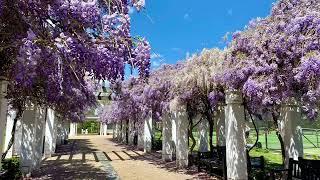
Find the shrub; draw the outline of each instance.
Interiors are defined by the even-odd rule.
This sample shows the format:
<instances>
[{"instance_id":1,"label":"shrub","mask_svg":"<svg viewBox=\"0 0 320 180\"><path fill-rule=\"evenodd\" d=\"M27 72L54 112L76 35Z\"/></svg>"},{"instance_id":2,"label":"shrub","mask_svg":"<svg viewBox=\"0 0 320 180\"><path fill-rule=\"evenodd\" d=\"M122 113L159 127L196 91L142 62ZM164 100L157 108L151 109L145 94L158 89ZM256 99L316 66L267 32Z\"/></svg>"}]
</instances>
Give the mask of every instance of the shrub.
<instances>
[{"instance_id":1,"label":"shrub","mask_svg":"<svg viewBox=\"0 0 320 180\"><path fill-rule=\"evenodd\" d=\"M6 159L3 161L2 162L2 169L8 172L2 177L0 177L0 179L8 179L12 180L21 179L22 175L21 171L20 170L20 161L18 157L12 157L14 158Z\"/></svg>"}]
</instances>

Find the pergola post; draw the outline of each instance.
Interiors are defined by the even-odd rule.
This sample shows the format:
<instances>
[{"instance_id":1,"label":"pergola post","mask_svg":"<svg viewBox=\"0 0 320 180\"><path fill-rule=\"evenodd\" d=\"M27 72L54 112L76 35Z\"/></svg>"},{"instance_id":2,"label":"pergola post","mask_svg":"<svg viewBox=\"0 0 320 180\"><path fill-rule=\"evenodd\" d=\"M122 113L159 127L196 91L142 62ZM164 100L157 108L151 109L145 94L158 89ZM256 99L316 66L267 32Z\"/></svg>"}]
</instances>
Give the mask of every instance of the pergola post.
<instances>
[{"instance_id":1,"label":"pergola post","mask_svg":"<svg viewBox=\"0 0 320 180\"><path fill-rule=\"evenodd\" d=\"M116 123L112 123L112 138L115 139L116 139Z\"/></svg>"},{"instance_id":2,"label":"pergola post","mask_svg":"<svg viewBox=\"0 0 320 180\"><path fill-rule=\"evenodd\" d=\"M43 142L44 138L45 120L45 116L46 114L44 109L37 107L28 106L29 109L25 110L23 115L22 122L22 137L21 156L20 154L21 162L22 172L26 174L28 174L33 170L39 166L42 158L44 145Z\"/></svg>"},{"instance_id":3,"label":"pergola post","mask_svg":"<svg viewBox=\"0 0 320 180\"><path fill-rule=\"evenodd\" d=\"M227 91L226 96L225 122L226 128L226 153L227 175L228 179L237 180L244 180L248 179L247 164L246 144L245 139L245 120L243 102L242 96L241 92L237 91Z\"/></svg>"},{"instance_id":4,"label":"pergola post","mask_svg":"<svg viewBox=\"0 0 320 180\"><path fill-rule=\"evenodd\" d=\"M153 127L152 114L150 113L148 117L145 119L144 124L144 152L151 152L152 148L152 143Z\"/></svg>"},{"instance_id":5,"label":"pergola post","mask_svg":"<svg viewBox=\"0 0 320 180\"><path fill-rule=\"evenodd\" d=\"M55 152L57 135L57 119L55 118L55 114L54 110L50 109L47 109L47 117L45 131L45 147L44 151L45 157L51 157L51 155Z\"/></svg>"},{"instance_id":6,"label":"pergola post","mask_svg":"<svg viewBox=\"0 0 320 180\"><path fill-rule=\"evenodd\" d=\"M283 105L281 109L279 125L280 133L283 139L284 144L285 148L285 167L288 167L289 162L289 158L294 158L292 159L298 160L299 157L303 157L303 145L302 130L300 126L299 127L299 123L301 119L301 110L296 100L292 98L285 103Z\"/></svg>"},{"instance_id":7,"label":"pergola post","mask_svg":"<svg viewBox=\"0 0 320 180\"><path fill-rule=\"evenodd\" d=\"M70 125L70 130L69 135L70 137L75 136L77 136L77 123L73 122L71 122Z\"/></svg>"},{"instance_id":8,"label":"pergola post","mask_svg":"<svg viewBox=\"0 0 320 180\"><path fill-rule=\"evenodd\" d=\"M127 129L127 125L126 121L122 121L122 128L121 133L122 131L121 136L121 141L124 143L126 143Z\"/></svg>"},{"instance_id":9,"label":"pergola post","mask_svg":"<svg viewBox=\"0 0 320 180\"><path fill-rule=\"evenodd\" d=\"M16 118L16 111L12 110L8 110L6 125L5 138L4 146L3 148L3 152L7 150L8 146L12 136L11 137L11 132L13 127L14 121L15 116ZM6 156L6 158L11 158L13 156L13 152L14 146L12 146L9 150Z\"/></svg>"},{"instance_id":10,"label":"pergola post","mask_svg":"<svg viewBox=\"0 0 320 180\"><path fill-rule=\"evenodd\" d=\"M163 122L162 135L163 138L162 143L162 160L165 161L172 161L173 146L172 141L172 120L170 116L170 113L166 112L168 113L164 113L162 121Z\"/></svg>"},{"instance_id":11,"label":"pergola post","mask_svg":"<svg viewBox=\"0 0 320 180\"><path fill-rule=\"evenodd\" d=\"M176 166L179 168L184 168L188 166L188 153L189 149L188 144L188 126L189 122L188 121L188 114L187 114L185 105L180 105L175 98L170 105L170 109L172 110L172 115L174 120L176 124Z\"/></svg>"},{"instance_id":12,"label":"pergola post","mask_svg":"<svg viewBox=\"0 0 320 180\"><path fill-rule=\"evenodd\" d=\"M144 150L144 123L142 124L143 123L138 123L138 128L137 126L138 130L138 140L137 145L138 149L142 150L143 148Z\"/></svg>"},{"instance_id":13,"label":"pergola post","mask_svg":"<svg viewBox=\"0 0 320 180\"><path fill-rule=\"evenodd\" d=\"M219 104L217 108L216 115L216 129L217 145L220 146L226 146L225 133L225 111L224 106L223 104Z\"/></svg>"},{"instance_id":14,"label":"pergola post","mask_svg":"<svg viewBox=\"0 0 320 180\"><path fill-rule=\"evenodd\" d=\"M207 152L208 150L208 143L209 143L208 139L209 123L207 119L203 118L201 118L201 120L199 124L199 136L200 134L199 143L199 151L202 152Z\"/></svg>"},{"instance_id":15,"label":"pergola post","mask_svg":"<svg viewBox=\"0 0 320 180\"><path fill-rule=\"evenodd\" d=\"M172 125L172 141L173 155L174 155L176 151L177 141L177 131L176 120L174 119L172 114L171 113L170 117Z\"/></svg>"},{"instance_id":16,"label":"pergola post","mask_svg":"<svg viewBox=\"0 0 320 180\"><path fill-rule=\"evenodd\" d=\"M130 119L129 122L128 126L129 125L128 129L129 127L128 145L129 144L130 145L134 145L134 136L135 136L134 132L135 134L134 130L135 132L134 125L134 121Z\"/></svg>"},{"instance_id":17,"label":"pergola post","mask_svg":"<svg viewBox=\"0 0 320 180\"><path fill-rule=\"evenodd\" d=\"M103 123L103 135L106 136L107 136L107 125L108 127L107 123Z\"/></svg>"},{"instance_id":18,"label":"pergola post","mask_svg":"<svg viewBox=\"0 0 320 180\"><path fill-rule=\"evenodd\" d=\"M6 97L7 95L7 90L8 82L6 78L2 77L0 77L0 131L0 157L2 157L2 152L4 148L4 139L6 127L7 113L8 105L8 101ZM0 169L1 167L1 161L0 163Z\"/></svg>"}]
</instances>

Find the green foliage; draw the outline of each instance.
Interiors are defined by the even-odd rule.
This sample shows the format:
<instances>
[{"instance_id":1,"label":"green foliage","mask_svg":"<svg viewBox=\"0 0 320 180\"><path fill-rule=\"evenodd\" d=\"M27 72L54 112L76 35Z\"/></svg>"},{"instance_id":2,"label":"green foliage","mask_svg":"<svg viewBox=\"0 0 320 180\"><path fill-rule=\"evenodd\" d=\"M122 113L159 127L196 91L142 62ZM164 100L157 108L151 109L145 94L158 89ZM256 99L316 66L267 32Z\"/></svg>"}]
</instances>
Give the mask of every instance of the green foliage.
<instances>
[{"instance_id":1,"label":"green foliage","mask_svg":"<svg viewBox=\"0 0 320 180\"><path fill-rule=\"evenodd\" d=\"M100 123L95 120L90 120L92 121L87 121L83 122L79 127L78 125L78 131L81 132L81 129L88 129L88 133L90 134L94 134L99 133L100 128L99 124Z\"/></svg>"},{"instance_id":2,"label":"green foliage","mask_svg":"<svg viewBox=\"0 0 320 180\"><path fill-rule=\"evenodd\" d=\"M2 162L2 168L7 171L6 175L2 178L0 179L8 179L13 180L20 179L22 175L21 171L20 170L20 161L18 157L12 157L14 158L6 159Z\"/></svg>"}]
</instances>

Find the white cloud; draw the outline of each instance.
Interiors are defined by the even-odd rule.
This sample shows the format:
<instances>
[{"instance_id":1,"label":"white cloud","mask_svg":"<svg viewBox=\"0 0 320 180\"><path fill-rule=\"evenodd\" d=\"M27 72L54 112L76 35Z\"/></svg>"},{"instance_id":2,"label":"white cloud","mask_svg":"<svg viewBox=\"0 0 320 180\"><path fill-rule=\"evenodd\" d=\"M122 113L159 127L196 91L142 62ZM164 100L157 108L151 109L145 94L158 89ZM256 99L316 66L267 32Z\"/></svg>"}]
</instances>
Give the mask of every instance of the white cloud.
<instances>
[{"instance_id":1,"label":"white cloud","mask_svg":"<svg viewBox=\"0 0 320 180\"><path fill-rule=\"evenodd\" d=\"M160 54L156 53L152 53L151 55L151 59L156 59L164 57Z\"/></svg>"},{"instance_id":2,"label":"white cloud","mask_svg":"<svg viewBox=\"0 0 320 180\"><path fill-rule=\"evenodd\" d=\"M163 64L164 64L165 60L163 56L164 55L162 55L158 53L152 53L151 56L151 68L154 69L158 68L159 67Z\"/></svg>"},{"instance_id":3,"label":"white cloud","mask_svg":"<svg viewBox=\"0 0 320 180\"><path fill-rule=\"evenodd\" d=\"M191 21L191 18L189 13L185 13L187 14L183 14L185 15L183 16L184 20L189 21Z\"/></svg>"},{"instance_id":4,"label":"white cloud","mask_svg":"<svg viewBox=\"0 0 320 180\"><path fill-rule=\"evenodd\" d=\"M228 15L231 16L233 15L233 9L228 9L227 12Z\"/></svg>"},{"instance_id":5,"label":"white cloud","mask_svg":"<svg viewBox=\"0 0 320 180\"><path fill-rule=\"evenodd\" d=\"M135 12L135 8L131 6L130 5L128 13L131 14L133 14Z\"/></svg>"}]
</instances>

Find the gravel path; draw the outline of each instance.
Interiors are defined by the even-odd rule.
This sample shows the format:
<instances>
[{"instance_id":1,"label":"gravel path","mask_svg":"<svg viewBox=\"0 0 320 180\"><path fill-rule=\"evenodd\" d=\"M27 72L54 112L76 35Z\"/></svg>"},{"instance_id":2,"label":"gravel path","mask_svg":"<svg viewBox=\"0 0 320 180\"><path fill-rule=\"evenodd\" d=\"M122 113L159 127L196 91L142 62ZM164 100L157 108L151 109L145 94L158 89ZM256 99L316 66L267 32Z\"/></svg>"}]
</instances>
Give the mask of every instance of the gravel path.
<instances>
[{"instance_id":1,"label":"gravel path","mask_svg":"<svg viewBox=\"0 0 320 180\"><path fill-rule=\"evenodd\" d=\"M177 170L175 167L175 162L165 163L161 162L161 154L156 152L146 154L141 151L113 142L111 136L77 136L70 140L69 144L59 147L56 154L53 157L45 159L42 164L41 168L32 175L33 179L102 179L141 180L172 180L195 179L215 179L203 173L197 173L195 168L184 170Z\"/></svg>"}]
</instances>

